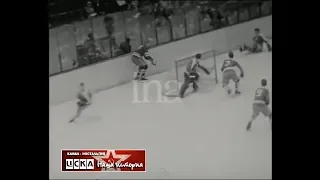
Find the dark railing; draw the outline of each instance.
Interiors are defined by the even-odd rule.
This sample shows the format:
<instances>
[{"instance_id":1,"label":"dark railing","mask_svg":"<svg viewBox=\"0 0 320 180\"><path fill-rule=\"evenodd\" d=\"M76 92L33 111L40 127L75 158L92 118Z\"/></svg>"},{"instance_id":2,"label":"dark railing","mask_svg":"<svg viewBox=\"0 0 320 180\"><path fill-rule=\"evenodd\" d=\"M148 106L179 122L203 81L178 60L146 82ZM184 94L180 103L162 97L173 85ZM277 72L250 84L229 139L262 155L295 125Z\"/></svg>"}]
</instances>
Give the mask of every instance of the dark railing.
<instances>
[{"instance_id":1,"label":"dark railing","mask_svg":"<svg viewBox=\"0 0 320 180\"><path fill-rule=\"evenodd\" d=\"M131 39L130 45L132 46L132 51L137 49L147 39L151 39L151 46L156 46L178 40L198 34L216 30L224 27L233 25L272 14L272 1L249 1L251 2L231 3L224 4L220 9L222 13L221 18L210 17L205 13L201 12L201 7L193 5L183 8L178 8L173 10L173 14L167 19L163 17L159 17L155 18L154 15L144 15L136 16L136 12L130 11L120 12L108 15L113 23L105 23L104 17L97 17L90 19L61 26L56 28L50 29L49 46L49 75L55 75L92 64L99 62L106 61L124 54L119 48L120 43L124 42L127 36ZM93 33L94 39L88 41L88 34Z\"/></svg>"}]
</instances>

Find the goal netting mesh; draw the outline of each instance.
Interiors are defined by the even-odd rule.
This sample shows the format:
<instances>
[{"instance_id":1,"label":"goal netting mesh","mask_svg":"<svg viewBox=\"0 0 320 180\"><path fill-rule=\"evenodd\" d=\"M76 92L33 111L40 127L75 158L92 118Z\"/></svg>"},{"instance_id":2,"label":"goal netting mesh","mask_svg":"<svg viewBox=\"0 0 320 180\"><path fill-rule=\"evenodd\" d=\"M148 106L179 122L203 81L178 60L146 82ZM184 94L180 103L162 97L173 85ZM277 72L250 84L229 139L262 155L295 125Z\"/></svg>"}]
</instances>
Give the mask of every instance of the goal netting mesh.
<instances>
[{"instance_id":1,"label":"goal netting mesh","mask_svg":"<svg viewBox=\"0 0 320 180\"><path fill-rule=\"evenodd\" d=\"M167 73L166 78L166 82L171 81L170 86L163 90L163 95L169 97L178 97L179 95L180 88L184 81L184 72L186 71L186 67L189 62L194 58L195 54L200 52L196 52L191 54L184 57L182 57L173 61L173 68ZM210 75L207 75L202 69L198 68L197 71L200 76L199 83L198 82L199 87L198 92L211 92L214 87L214 85L218 83L217 71L216 64L216 51L214 50L209 50L211 51L207 51L200 53L202 57L200 61L200 64L210 71ZM192 92L192 88L189 88L186 93L190 93L191 90Z\"/></svg>"}]
</instances>

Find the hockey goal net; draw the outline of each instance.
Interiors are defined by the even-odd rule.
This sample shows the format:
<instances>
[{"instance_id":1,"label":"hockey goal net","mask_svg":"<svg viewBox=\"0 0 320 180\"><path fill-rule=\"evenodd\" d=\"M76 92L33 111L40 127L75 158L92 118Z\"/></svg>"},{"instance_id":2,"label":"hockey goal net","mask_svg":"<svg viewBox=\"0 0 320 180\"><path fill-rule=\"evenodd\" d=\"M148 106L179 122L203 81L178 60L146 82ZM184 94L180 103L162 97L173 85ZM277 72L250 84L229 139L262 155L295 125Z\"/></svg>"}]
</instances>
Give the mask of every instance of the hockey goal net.
<instances>
[{"instance_id":1,"label":"hockey goal net","mask_svg":"<svg viewBox=\"0 0 320 180\"><path fill-rule=\"evenodd\" d=\"M215 50L211 50L209 51L199 52L192 53L183 57L180 58L173 61L173 67L172 69L168 74L166 79L169 80L176 82L175 85L170 86L169 91L168 89L163 91L163 95L169 97L178 97L179 95L180 88L184 81L184 72L186 71L186 67L189 62L195 57L196 53L198 53L202 55L202 59L198 62L203 66L210 71L210 75L208 75L202 70L198 68L197 71L200 76L199 82L198 83L199 87L198 91L201 92L210 92L218 82L216 63L216 52ZM193 89L191 88L190 87L187 91L188 94Z\"/></svg>"}]
</instances>

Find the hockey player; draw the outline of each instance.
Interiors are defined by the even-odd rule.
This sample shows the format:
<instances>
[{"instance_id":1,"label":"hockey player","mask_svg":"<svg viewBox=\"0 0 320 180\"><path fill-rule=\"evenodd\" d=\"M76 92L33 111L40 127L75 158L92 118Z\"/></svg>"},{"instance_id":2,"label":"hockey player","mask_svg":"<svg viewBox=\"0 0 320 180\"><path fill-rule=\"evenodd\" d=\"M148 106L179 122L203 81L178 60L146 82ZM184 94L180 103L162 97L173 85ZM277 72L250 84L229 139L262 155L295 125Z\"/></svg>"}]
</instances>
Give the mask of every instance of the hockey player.
<instances>
[{"instance_id":1,"label":"hockey player","mask_svg":"<svg viewBox=\"0 0 320 180\"><path fill-rule=\"evenodd\" d=\"M233 52L229 52L228 55L229 58L225 60L224 61L221 70L223 73L223 87L229 95L230 95L232 91L229 86L230 80L232 80L235 84L235 93L236 95L240 94L240 91L238 89L240 80L235 70L237 68L239 69L241 73L240 76L242 79L244 76L244 72L242 68L239 63L234 60L234 56Z\"/></svg>"},{"instance_id":2,"label":"hockey player","mask_svg":"<svg viewBox=\"0 0 320 180\"><path fill-rule=\"evenodd\" d=\"M267 80L263 79L261 81L261 87L257 88L257 89L255 92L253 106L253 113L251 118L247 125L246 129L249 130L251 129L252 122L257 118L260 113L261 113L265 116L268 117L270 122L271 128L272 130L272 113L268 106L270 102L269 92L267 88L266 89L267 84Z\"/></svg>"},{"instance_id":3,"label":"hockey player","mask_svg":"<svg viewBox=\"0 0 320 180\"><path fill-rule=\"evenodd\" d=\"M240 47L240 52L246 50L248 50L250 52L262 52L263 50L263 43L266 43L269 53L272 49L272 48L268 41L264 36L264 35L260 33L260 29L259 28L255 28L254 31L255 32L255 36L253 38L253 45L254 46L250 47L245 44L242 46L244 47Z\"/></svg>"},{"instance_id":4,"label":"hockey player","mask_svg":"<svg viewBox=\"0 0 320 180\"><path fill-rule=\"evenodd\" d=\"M77 100L78 98L77 107L76 115L69 121L70 123L75 121L75 119L79 117L83 111L84 110L91 105L92 101L92 95L90 91L86 88L84 83L80 83L80 88L78 93L77 94Z\"/></svg>"},{"instance_id":5,"label":"hockey player","mask_svg":"<svg viewBox=\"0 0 320 180\"><path fill-rule=\"evenodd\" d=\"M188 89L190 83L194 84L193 85L193 88L195 92L198 90L198 85L197 83L199 79L199 74L198 74L196 69L197 67L201 69L208 75L211 73L206 69L206 68L201 65L200 65L199 61L201 58L201 54L196 54L192 61L187 64L186 68L186 72L184 72L184 82L181 87L180 90L179 95L180 93L180 98L184 98L185 91Z\"/></svg>"},{"instance_id":6,"label":"hockey player","mask_svg":"<svg viewBox=\"0 0 320 180\"><path fill-rule=\"evenodd\" d=\"M148 68L148 64L147 64L146 60L151 61L152 65L156 66L156 61L150 56L148 52L148 48L150 44L150 40L149 40L143 45L142 45L136 50L132 53L132 60L134 64L138 67L138 71L136 75L135 80L140 80L142 81L147 80L145 77L146 72Z\"/></svg>"}]
</instances>

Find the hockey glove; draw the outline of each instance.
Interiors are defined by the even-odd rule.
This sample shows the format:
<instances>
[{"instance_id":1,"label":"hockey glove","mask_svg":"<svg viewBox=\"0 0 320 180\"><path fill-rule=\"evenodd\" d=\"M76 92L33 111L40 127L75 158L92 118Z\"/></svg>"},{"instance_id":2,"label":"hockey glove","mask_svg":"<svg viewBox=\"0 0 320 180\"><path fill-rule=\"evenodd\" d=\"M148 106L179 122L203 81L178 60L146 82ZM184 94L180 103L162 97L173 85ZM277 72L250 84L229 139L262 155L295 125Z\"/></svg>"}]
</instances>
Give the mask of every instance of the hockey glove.
<instances>
[{"instance_id":1,"label":"hockey glove","mask_svg":"<svg viewBox=\"0 0 320 180\"><path fill-rule=\"evenodd\" d=\"M157 61L150 56L144 56L145 59L151 62L152 65L155 66L157 65Z\"/></svg>"},{"instance_id":2,"label":"hockey glove","mask_svg":"<svg viewBox=\"0 0 320 180\"><path fill-rule=\"evenodd\" d=\"M244 73L241 73L240 76L242 79L244 77Z\"/></svg>"},{"instance_id":3,"label":"hockey glove","mask_svg":"<svg viewBox=\"0 0 320 180\"><path fill-rule=\"evenodd\" d=\"M152 62L151 60L153 66L156 66L157 65L157 61L153 59L152 58Z\"/></svg>"}]
</instances>

